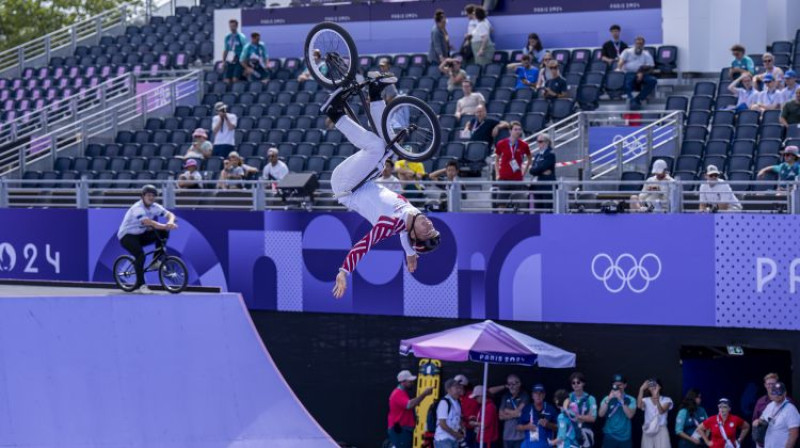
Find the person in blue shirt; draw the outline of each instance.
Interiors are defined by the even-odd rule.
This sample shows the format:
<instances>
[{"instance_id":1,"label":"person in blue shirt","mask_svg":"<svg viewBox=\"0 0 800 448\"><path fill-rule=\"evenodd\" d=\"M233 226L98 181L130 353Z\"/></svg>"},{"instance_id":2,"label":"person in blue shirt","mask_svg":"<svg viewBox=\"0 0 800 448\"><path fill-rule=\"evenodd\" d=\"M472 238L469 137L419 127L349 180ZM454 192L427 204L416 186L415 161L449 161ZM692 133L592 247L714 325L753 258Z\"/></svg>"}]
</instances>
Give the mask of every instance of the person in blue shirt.
<instances>
[{"instance_id":1,"label":"person in blue shirt","mask_svg":"<svg viewBox=\"0 0 800 448\"><path fill-rule=\"evenodd\" d=\"M251 81L260 79L264 83L268 82L269 76L267 69L268 58L266 46L260 39L260 35L257 31L251 34L251 41L246 45L242 51L241 60L241 64L244 70L244 75Z\"/></svg>"},{"instance_id":2,"label":"person in blue shirt","mask_svg":"<svg viewBox=\"0 0 800 448\"><path fill-rule=\"evenodd\" d=\"M578 448L584 445L577 416L578 410L576 404L572 402L567 394L566 390L561 389L555 392L554 400L556 405L560 411L557 420L558 427L556 436L553 440L548 440L548 445L563 448Z\"/></svg>"},{"instance_id":3,"label":"person in blue shirt","mask_svg":"<svg viewBox=\"0 0 800 448\"><path fill-rule=\"evenodd\" d=\"M548 442L554 435L557 428L556 420L558 415L558 410L551 404L545 400L546 394L545 387L541 384L535 384L532 390L532 402L523 408L517 427L517 431L525 431L525 436L522 442L521 448L545 448L549 446Z\"/></svg>"},{"instance_id":4,"label":"person in blue shirt","mask_svg":"<svg viewBox=\"0 0 800 448\"><path fill-rule=\"evenodd\" d=\"M528 88L536 89L536 85L539 77L539 69L532 62L531 56L526 54L522 56L520 63L511 63L506 66L508 70L514 70L515 76L518 78L514 89L518 90Z\"/></svg>"},{"instance_id":5,"label":"person in blue shirt","mask_svg":"<svg viewBox=\"0 0 800 448\"><path fill-rule=\"evenodd\" d=\"M604 435L602 446L604 448L632 448L632 429L631 420L635 415L637 408L637 402L635 398L625 393L627 383L622 375L616 373L612 378L612 389L609 393L601 402L598 412L599 417L606 419L603 429Z\"/></svg>"},{"instance_id":6,"label":"person in blue shirt","mask_svg":"<svg viewBox=\"0 0 800 448\"><path fill-rule=\"evenodd\" d=\"M224 81L230 83L239 79L242 73L242 67L240 63L241 52L247 43L246 36L242 33L238 31L238 21L234 19L229 21L230 33L225 38L225 42L223 54L224 74Z\"/></svg>"},{"instance_id":7,"label":"person in blue shirt","mask_svg":"<svg viewBox=\"0 0 800 448\"><path fill-rule=\"evenodd\" d=\"M800 160L800 149L796 146L791 145L785 148L783 152L784 162L780 164L765 167L758 172L758 177L763 177L768 172L774 172L778 174L778 178L780 183L778 190L787 190L789 187L789 183L795 183L800 177L800 163L797 162Z\"/></svg>"},{"instance_id":8,"label":"person in blue shirt","mask_svg":"<svg viewBox=\"0 0 800 448\"><path fill-rule=\"evenodd\" d=\"M528 40L526 45L523 49L523 55L531 56L533 64L537 64L542 62L542 59L546 52L537 33L530 33L528 36Z\"/></svg>"},{"instance_id":9,"label":"person in blue shirt","mask_svg":"<svg viewBox=\"0 0 800 448\"><path fill-rule=\"evenodd\" d=\"M737 44L732 46L730 50L735 59L731 63L729 72L731 79L736 79L745 74L755 75L755 66L753 61L746 53L745 47L739 44Z\"/></svg>"}]
</instances>

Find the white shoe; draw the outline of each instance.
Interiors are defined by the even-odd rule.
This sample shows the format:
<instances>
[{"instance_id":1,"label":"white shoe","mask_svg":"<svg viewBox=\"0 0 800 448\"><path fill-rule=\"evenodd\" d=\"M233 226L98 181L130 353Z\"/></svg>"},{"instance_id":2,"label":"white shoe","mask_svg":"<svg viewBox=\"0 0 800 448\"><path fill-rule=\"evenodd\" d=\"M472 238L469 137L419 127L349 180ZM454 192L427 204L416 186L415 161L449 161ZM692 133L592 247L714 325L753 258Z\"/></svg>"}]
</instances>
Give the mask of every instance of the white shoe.
<instances>
[{"instance_id":1,"label":"white shoe","mask_svg":"<svg viewBox=\"0 0 800 448\"><path fill-rule=\"evenodd\" d=\"M135 291L139 293L140 294L151 294L155 293L146 285L143 285L138 289Z\"/></svg>"}]
</instances>

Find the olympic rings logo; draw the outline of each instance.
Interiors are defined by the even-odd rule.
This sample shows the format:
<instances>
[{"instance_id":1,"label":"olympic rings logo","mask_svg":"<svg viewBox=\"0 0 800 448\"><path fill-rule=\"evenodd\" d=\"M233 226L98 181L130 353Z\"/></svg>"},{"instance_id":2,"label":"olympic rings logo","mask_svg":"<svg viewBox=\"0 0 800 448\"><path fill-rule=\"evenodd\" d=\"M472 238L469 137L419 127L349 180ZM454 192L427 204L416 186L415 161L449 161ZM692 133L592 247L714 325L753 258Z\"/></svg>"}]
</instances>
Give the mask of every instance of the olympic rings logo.
<instances>
[{"instance_id":1,"label":"olympic rings logo","mask_svg":"<svg viewBox=\"0 0 800 448\"><path fill-rule=\"evenodd\" d=\"M620 254L616 259L605 253L599 253L592 259L591 268L593 276L604 284L605 288L611 293L618 293L627 287L631 292L640 293L646 291L651 282L659 278L662 268L661 262L658 256L652 253L647 253L637 260L635 256L629 253Z\"/></svg>"}]
</instances>

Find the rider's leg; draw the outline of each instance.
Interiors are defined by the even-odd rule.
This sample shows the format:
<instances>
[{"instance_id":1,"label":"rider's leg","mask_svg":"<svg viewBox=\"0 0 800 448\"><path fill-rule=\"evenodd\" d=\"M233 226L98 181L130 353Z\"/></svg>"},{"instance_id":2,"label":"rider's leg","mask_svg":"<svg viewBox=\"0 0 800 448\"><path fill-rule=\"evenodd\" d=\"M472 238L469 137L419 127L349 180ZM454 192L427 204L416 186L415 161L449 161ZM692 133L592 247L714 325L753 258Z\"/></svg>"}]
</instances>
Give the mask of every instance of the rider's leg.
<instances>
[{"instance_id":1,"label":"rider's leg","mask_svg":"<svg viewBox=\"0 0 800 448\"><path fill-rule=\"evenodd\" d=\"M137 288L144 284L144 267L145 255L141 241L142 235L126 234L120 241L122 246L134 257L134 266L136 273L136 288Z\"/></svg>"}]
</instances>

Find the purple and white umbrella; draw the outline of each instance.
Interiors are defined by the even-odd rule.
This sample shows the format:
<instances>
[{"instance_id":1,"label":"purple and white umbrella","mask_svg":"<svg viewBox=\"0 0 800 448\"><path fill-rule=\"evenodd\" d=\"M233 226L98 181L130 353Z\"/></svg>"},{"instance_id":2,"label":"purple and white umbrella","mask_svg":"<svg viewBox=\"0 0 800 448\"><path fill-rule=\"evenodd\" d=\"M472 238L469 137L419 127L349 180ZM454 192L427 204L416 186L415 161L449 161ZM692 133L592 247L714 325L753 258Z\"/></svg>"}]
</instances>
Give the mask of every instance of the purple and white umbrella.
<instances>
[{"instance_id":1,"label":"purple and white umbrella","mask_svg":"<svg viewBox=\"0 0 800 448\"><path fill-rule=\"evenodd\" d=\"M413 354L418 357L460 362L471 361L484 363L483 394L481 417L481 434L483 434L487 384L488 378L488 364L512 364L553 368L570 368L575 366L576 355L489 320L485 321L401 341L399 352L403 355ZM479 445L483 448L483 436Z\"/></svg>"}]
</instances>

